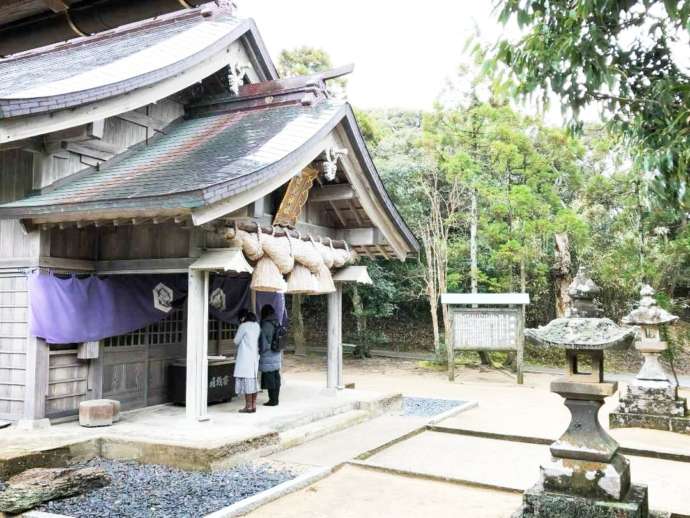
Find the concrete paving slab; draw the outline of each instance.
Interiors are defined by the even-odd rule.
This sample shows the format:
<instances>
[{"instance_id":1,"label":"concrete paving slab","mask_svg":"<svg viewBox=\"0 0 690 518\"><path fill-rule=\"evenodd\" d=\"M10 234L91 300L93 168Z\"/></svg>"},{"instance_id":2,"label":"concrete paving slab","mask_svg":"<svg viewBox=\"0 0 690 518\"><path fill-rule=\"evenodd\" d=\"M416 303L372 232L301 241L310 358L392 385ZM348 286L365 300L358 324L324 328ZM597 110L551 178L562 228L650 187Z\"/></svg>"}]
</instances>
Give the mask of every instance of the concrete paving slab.
<instances>
[{"instance_id":1,"label":"concrete paving slab","mask_svg":"<svg viewBox=\"0 0 690 518\"><path fill-rule=\"evenodd\" d=\"M521 502L521 494L464 486L455 484L377 472L354 466L345 466L327 478L313 485L268 504L247 515L252 518L380 518L385 517L408 518L432 517L439 518L505 518L518 508Z\"/></svg>"},{"instance_id":2,"label":"concrete paving slab","mask_svg":"<svg viewBox=\"0 0 690 518\"><path fill-rule=\"evenodd\" d=\"M425 432L390 447L368 458L366 464L417 473L505 487L523 491L535 483L539 475L539 465L550 458L549 446L435 432ZM631 462L632 480L649 486L650 508L685 514L690 513L690 477L690 463L631 456L627 456Z\"/></svg>"},{"instance_id":3,"label":"concrete paving slab","mask_svg":"<svg viewBox=\"0 0 690 518\"><path fill-rule=\"evenodd\" d=\"M428 419L423 417L416 417L393 415L384 415L346 429L306 443L296 447L276 453L268 457L268 460L316 466L334 466L354 458L359 455L382 445L389 441L413 431L424 425Z\"/></svg>"}]
</instances>

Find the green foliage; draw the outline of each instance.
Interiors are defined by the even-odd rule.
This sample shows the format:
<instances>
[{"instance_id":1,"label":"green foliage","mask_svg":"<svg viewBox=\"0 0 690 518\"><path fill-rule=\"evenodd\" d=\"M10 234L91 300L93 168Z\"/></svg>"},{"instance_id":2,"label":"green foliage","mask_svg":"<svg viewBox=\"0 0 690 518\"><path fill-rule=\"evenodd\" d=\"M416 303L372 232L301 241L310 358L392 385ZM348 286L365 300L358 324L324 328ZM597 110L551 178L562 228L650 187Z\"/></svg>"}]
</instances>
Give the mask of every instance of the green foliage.
<instances>
[{"instance_id":1,"label":"green foliage","mask_svg":"<svg viewBox=\"0 0 690 518\"><path fill-rule=\"evenodd\" d=\"M547 102L551 93L557 96L571 116L571 129L581 129L581 114L588 107L597 105L612 128L618 132L629 146L639 170L653 172L652 186L656 197L687 209L690 205L690 191L687 187L690 164L690 74L677 61L688 45L690 2L663 0L592 0L577 2L566 2L551 0L499 0L499 18L503 23L514 19L523 31L518 41L504 40L499 42L484 67L488 75L494 77L500 65L506 65L515 75L514 93L522 96L541 95Z\"/></svg>"},{"instance_id":2,"label":"green foliage","mask_svg":"<svg viewBox=\"0 0 690 518\"><path fill-rule=\"evenodd\" d=\"M327 70L334 67L330 56L325 50L307 46L303 46L290 50L284 49L279 56L277 67L281 77L304 76ZM341 97L345 96L347 81L343 78L338 78L328 82L329 89L337 96Z\"/></svg>"},{"instance_id":3,"label":"green foliage","mask_svg":"<svg viewBox=\"0 0 690 518\"><path fill-rule=\"evenodd\" d=\"M281 51L278 61L278 69L279 73L282 77L286 77L308 75L323 71L333 67L330 55L322 49L304 46L290 50L285 50Z\"/></svg>"}]
</instances>

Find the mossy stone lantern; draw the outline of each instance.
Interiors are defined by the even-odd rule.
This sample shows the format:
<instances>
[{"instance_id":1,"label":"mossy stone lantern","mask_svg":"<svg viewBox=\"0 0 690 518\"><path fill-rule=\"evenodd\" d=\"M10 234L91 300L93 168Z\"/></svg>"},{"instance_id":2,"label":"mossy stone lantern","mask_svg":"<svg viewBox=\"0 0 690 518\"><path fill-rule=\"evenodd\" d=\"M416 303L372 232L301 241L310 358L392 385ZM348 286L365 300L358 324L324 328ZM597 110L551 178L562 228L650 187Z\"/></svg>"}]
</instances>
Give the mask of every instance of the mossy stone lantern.
<instances>
[{"instance_id":1,"label":"mossy stone lantern","mask_svg":"<svg viewBox=\"0 0 690 518\"><path fill-rule=\"evenodd\" d=\"M647 487L631 485L629 461L618 452L618 444L598 422L598 412L607 397L615 393L618 383L604 381L604 353L606 349L631 347L635 331L617 325L612 320L602 317L600 308L595 299L601 290L581 268L569 289L571 304L566 317L557 319L538 329L526 329L526 339L535 345L564 348L567 362L566 375L551 382L551 391L561 395L571 413L571 421L566 431L550 448L552 459L540 467L540 481L524 493L522 508L514 516L548 518L578 516L596 516L600 518L647 517ZM588 369L584 368L585 363L592 366Z\"/></svg>"},{"instance_id":2,"label":"mossy stone lantern","mask_svg":"<svg viewBox=\"0 0 690 518\"><path fill-rule=\"evenodd\" d=\"M610 427L638 427L664 430L690 434L690 420L687 416L687 404L685 398L678 398L678 387L676 382L668 377L659 361L659 355L668 349L668 344L662 340L661 329L666 325L673 324L678 318L658 306L654 297L654 289L647 284L640 290L641 298L639 306L622 319L624 324L639 327L636 348L644 357L644 362L637 376L627 386L625 393L621 395L619 407L609 415Z\"/></svg>"}]
</instances>

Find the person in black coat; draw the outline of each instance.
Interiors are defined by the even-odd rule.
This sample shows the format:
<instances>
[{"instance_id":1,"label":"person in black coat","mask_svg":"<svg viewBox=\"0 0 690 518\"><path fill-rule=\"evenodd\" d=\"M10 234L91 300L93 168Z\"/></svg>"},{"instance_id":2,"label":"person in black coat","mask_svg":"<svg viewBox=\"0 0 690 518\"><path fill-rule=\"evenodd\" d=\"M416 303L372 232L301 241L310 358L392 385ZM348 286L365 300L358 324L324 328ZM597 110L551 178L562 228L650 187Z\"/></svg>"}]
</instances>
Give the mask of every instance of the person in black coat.
<instances>
[{"instance_id":1,"label":"person in black coat","mask_svg":"<svg viewBox=\"0 0 690 518\"><path fill-rule=\"evenodd\" d=\"M263 404L266 406L277 406L279 403L279 396L281 383L280 370L282 366L282 351L273 351L271 347L274 337L280 326L272 305L267 304L262 307L261 312L261 323L260 350L259 369L261 373L261 387L268 390L269 397L269 401Z\"/></svg>"}]
</instances>

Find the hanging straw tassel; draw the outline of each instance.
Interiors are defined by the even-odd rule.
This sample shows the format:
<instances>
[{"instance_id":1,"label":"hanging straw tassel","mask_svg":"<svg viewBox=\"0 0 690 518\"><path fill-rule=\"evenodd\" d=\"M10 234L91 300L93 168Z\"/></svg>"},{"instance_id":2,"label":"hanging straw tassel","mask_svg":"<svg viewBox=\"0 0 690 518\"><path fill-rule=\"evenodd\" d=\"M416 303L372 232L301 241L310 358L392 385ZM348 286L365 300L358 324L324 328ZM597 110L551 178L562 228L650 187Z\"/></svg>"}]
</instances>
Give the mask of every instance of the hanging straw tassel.
<instances>
[{"instance_id":1,"label":"hanging straw tassel","mask_svg":"<svg viewBox=\"0 0 690 518\"><path fill-rule=\"evenodd\" d=\"M309 271L309 269L297 262L288 277L287 284L287 289L286 293L291 294L312 294L316 292L319 286L317 277Z\"/></svg>"},{"instance_id":2,"label":"hanging straw tassel","mask_svg":"<svg viewBox=\"0 0 690 518\"><path fill-rule=\"evenodd\" d=\"M254 269L250 286L251 290L267 292L285 292L288 287L276 264L269 257L263 257L258 262Z\"/></svg>"},{"instance_id":3,"label":"hanging straw tassel","mask_svg":"<svg viewBox=\"0 0 690 518\"><path fill-rule=\"evenodd\" d=\"M321 263L321 266L317 275L317 290L312 294L326 294L335 292L336 290L332 277L331 273L327 266L323 263Z\"/></svg>"},{"instance_id":4,"label":"hanging straw tassel","mask_svg":"<svg viewBox=\"0 0 690 518\"><path fill-rule=\"evenodd\" d=\"M235 234L236 238L241 241L243 251L247 258L252 261L257 261L263 257L263 252L261 232L251 234L242 230L236 229Z\"/></svg>"},{"instance_id":5,"label":"hanging straw tassel","mask_svg":"<svg viewBox=\"0 0 690 518\"><path fill-rule=\"evenodd\" d=\"M300 233L298 238L292 242L293 246L294 258L296 262L301 264L309 269L314 274L318 274L320 266L324 262L321 256L313 241L309 242L302 241Z\"/></svg>"},{"instance_id":6,"label":"hanging straw tassel","mask_svg":"<svg viewBox=\"0 0 690 518\"><path fill-rule=\"evenodd\" d=\"M264 253L272 259L282 274L287 274L292 271L295 261L292 251L292 246L289 237L275 237L275 227L273 227L271 235L264 236L262 244Z\"/></svg>"},{"instance_id":7,"label":"hanging straw tassel","mask_svg":"<svg viewBox=\"0 0 690 518\"><path fill-rule=\"evenodd\" d=\"M341 268L350 261L351 255L350 249L345 241L345 249L334 249L334 262L333 266L336 268Z\"/></svg>"},{"instance_id":8,"label":"hanging straw tassel","mask_svg":"<svg viewBox=\"0 0 690 518\"><path fill-rule=\"evenodd\" d=\"M328 238L329 242L329 246L323 244L321 237L319 237L319 243L316 245L319 251L324 262L329 269L333 267L333 263L334 259L333 252L332 239Z\"/></svg>"}]
</instances>

